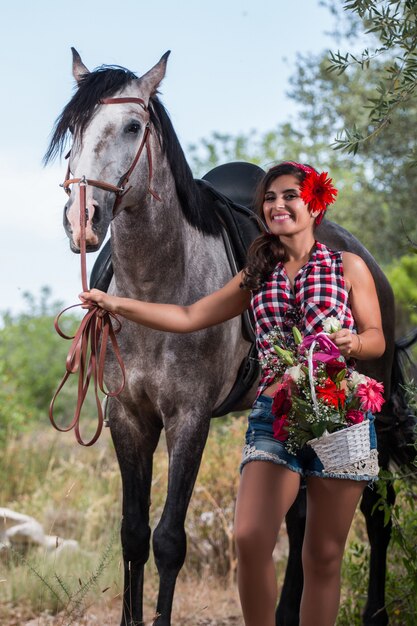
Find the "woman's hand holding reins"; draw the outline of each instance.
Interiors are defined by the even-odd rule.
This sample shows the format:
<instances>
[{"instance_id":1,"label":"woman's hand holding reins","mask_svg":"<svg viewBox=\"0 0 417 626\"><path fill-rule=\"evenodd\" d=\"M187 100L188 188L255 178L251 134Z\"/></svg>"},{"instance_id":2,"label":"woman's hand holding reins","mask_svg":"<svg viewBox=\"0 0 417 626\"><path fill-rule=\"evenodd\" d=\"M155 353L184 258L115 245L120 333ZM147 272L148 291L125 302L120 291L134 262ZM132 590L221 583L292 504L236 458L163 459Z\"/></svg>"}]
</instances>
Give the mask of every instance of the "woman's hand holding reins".
<instances>
[{"instance_id":1,"label":"woman's hand holding reins","mask_svg":"<svg viewBox=\"0 0 417 626\"><path fill-rule=\"evenodd\" d=\"M97 289L93 289L81 293L79 297L82 303L82 308L87 309L93 305L97 305L103 309L112 312L116 312L116 304L117 298Z\"/></svg>"},{"instance_id":2,"label":"woman's hand holding reins","mask_svg":"<svg viewBox=\"0 0 417 626\"><path fill-rule=\"evenodd\" d=\"M88 309L95 305L105 310L140 324L158 330L180 333L194 332L223 322L241 314L250 305L250 291L240 288L242 277L240 273L235 276L222 288L190 305L172 304L149 302L126 297L111 295L97 289L83 292L79 295L83 308Z\"/></svg>"}]
</instances>

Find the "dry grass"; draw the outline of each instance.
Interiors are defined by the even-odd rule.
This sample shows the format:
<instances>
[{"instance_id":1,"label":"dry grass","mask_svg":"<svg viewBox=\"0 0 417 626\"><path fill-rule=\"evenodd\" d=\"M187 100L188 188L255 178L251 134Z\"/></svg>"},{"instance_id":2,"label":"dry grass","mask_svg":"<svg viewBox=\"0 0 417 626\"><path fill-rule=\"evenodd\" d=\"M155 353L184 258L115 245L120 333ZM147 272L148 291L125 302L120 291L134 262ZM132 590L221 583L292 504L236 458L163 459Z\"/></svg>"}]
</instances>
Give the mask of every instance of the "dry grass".
<instances>
[{"instance_id":1,"label":"dry grass","mask_svg":"<svg viewBox=\"0 0 417 626\"><path fill-rule=\"evenodd\" d=\"M55 623L64 625L68 610L66 593L62 593L62 585L66 586L69 597L77 593L78 586L94 573L106 546L113 540L112 550L115 557L102 574L97 585L92 585L82 607L94 606L94 610L88 609L89 623L94 624L93 612L100 606L101 621L109 610L108 603L120 611L122 576L118 532L121 514L121 483L115 456L107 430L98 444L90 449L81 448L73 441L72 434L64 435L47 430L9 442L1 463L3 482L2 505L32 516L42 523L46 532L79 541L81 551L57 557L37 548L29 550L22 560L15 555L3 562L5 574L0 585L0 623L21 624L33 618L41 624ZM215 421L205 452L195 492L191 502L187 519L188 555L178 586L174 610L180 623L194 615L196 619L219 619L229 612L232 618L239 614L233 578L236 564L232 539L234 500L237 488L240 452L245 426L245 417L225 422ZM151 513L151 525L155 526L164 505L168 463L163 438L155 455ZM145 601L147 619L151 624L157 591L157 572L151 560L148 565ZM63 599L59 602L54 595L54 589ZM112 616L111 623L118 622Z\"/></svg>"},{"instance_id":2,"label":"dry grass","mask_svg":"<svg viewBox=\"0 0 417 626\"><path fill-rule=\"evenodd\" d=\"M230 589L220 580L216 578L201 579L191 578L180 575L177 585L173 611L173 626L243 626L237 594L235 589ZM71 626L114 626L120 622L120 598L109 598L103 598L87 608L85 615L71 622ZM67 622L65 613L54 615L44 613L32 618L27 619L22 611L16 609L8 616L7 626L66 626ZM145 588L145 605L144 610L145 626L151 626L154 618L153 589L150 595Z\"/></svg>"},{"instance_id":3,"label":"dry grass","mask_svg":"<svg viewBox=\"0 0 417 626\"><path fill-rule=\"evenodd\" d=\"M33 516L43 524L47 533L78 540L81 548L79 552L60 557L48 555L38 550L31 550L26 554L24 563L12 558L3 565L0 586L0 623L10 626L114 625L120 620L122 579L121 552L118 536L121 514L121 486L119 472L108 431L93 448L82 448L75 443L71 434L63 435L46 429L41 432L10 442L0 463L0 472L4 475L2 505ZM174 603L173 624L200 626L242 626L235 581L236 560L232 534L235 498L238 488L240 455L246 424L245 417L213 421L210 435L204 454L198 479L190 505L186 525L188 540L187 559L178 581ZM155 455L151 513L151 525L156 526L164 504L168 462L163 438ZM68 590L68 596L76 595L79 588L96 570L108 545L114 557L105 567L95 583L91 584L80 608L80 617L73 611L70 615L59 580ZM158 578L152 558L147 565L144 602L146 624L152 625L156 601ZM276 549L277 576L280 583L283 579L287 549L286 533L283 529ZM351 539L365 550L366 538L362 519L359 513L351 531ZM63 601L58 603L36 571L64 596ZM342 596L349 598L350 581L346 582ZM353 622L340 621L341 625L353 626Z\"/></svg>"}]
</instances>

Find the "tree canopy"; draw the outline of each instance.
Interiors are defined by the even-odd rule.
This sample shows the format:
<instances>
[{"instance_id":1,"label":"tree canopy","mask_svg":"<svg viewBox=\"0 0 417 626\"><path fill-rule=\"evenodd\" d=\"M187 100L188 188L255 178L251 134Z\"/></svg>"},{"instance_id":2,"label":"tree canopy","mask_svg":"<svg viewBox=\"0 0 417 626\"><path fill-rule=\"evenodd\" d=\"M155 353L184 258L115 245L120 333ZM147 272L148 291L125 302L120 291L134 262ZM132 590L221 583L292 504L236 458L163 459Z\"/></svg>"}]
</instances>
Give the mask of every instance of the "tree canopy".
<instances>
[{"instance_id":1,"label":"tree canopy","mask_svg":"<svg viewBox=\"0 0 417 626\"><path fill-rule=\"evenodd\" d=\"M344 4L344 10L351 13L362 23L364 34L368 36L369 45L360 52L330 52L330 71L341 74L353 68L375 72L377 79L374 90L367 98L368 124L354 123L344 129L336 140L336 146L354 154L368 142L387 130L392 123L408 109L415 109L415 99L417 80L417 0L346 0ZM408 158L413 164L417 164L417 153L414 148L408 152Z\"/></svg>"}]
</instances>

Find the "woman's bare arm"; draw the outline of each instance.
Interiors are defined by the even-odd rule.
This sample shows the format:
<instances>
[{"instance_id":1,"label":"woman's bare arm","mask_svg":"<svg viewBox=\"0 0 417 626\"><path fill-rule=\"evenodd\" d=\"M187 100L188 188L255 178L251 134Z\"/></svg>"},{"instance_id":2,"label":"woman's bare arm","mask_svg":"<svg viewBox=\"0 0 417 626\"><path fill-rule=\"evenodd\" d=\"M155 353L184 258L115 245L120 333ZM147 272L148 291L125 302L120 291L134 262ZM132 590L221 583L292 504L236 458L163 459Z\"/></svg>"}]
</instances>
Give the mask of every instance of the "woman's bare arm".
<instances>
[{"instance_id":1,"label":"woman's bare arm","mask_svg":"<svg viewBox=\"0 0 417 626\"><path fill-rule=\"evenodd\" d=\"M169 304L152 303L110 295L96 289L81 293L80 298L86 309L89 303L95 303L104 309L115 313L135 322L154 329L172 332L185 333L195 331L218 324L239 315L250 306L250 291L239 287L243 277L240 272L221 289L207 296L188 306Z\"/></svg>"},{"instance_id":2,"label":"woman's bare arm","mask_svg":"<svg viewBox=\"0 0 417 626\"><path fill-rule=\"evenodd\" d=\"M357 336L345 328L329 336L339 348L343 355L365 360L381 356L385 349L385 340L383 332L379 302L373 278L365 262L358 256L352 253L344 252L343 257L344 276L349 290L350 305L357 329Z\"/></svg>"}]
</instances>

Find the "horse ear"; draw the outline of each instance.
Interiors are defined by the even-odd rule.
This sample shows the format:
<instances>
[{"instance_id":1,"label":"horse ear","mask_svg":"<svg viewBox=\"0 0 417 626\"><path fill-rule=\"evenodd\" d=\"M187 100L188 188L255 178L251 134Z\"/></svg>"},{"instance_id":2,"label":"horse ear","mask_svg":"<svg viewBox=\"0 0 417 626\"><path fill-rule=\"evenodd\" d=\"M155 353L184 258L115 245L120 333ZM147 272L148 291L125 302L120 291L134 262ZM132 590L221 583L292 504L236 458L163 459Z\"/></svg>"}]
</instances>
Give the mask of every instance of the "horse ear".
<instances>
[{"instance_id":1,"label":"horse ear","mask_svg":"<svg viewBox=\"0 0 417 626\"><path fill-rule=\"evenodd\" d=\"M79 83L84 75L90 73L87 67L83 63L81 58L77 50L73 47L71 47L72 55L73 58L72 67L73 76L77 83Z\"/></svg>"},{"instance_id":2,"label":"horse ear","mask_svg":"<svg viewBox=\"0 0 417 626\"><path fill-rule=\"evenodd\" d=\"M167 61L171 51L169 50L163 55L157 64L148 71L148 72L138 79L140 84L141 89L144 94L147 98L154 96L159 86L165 75L166 71Z\"/></svg>"}]
</instances>

